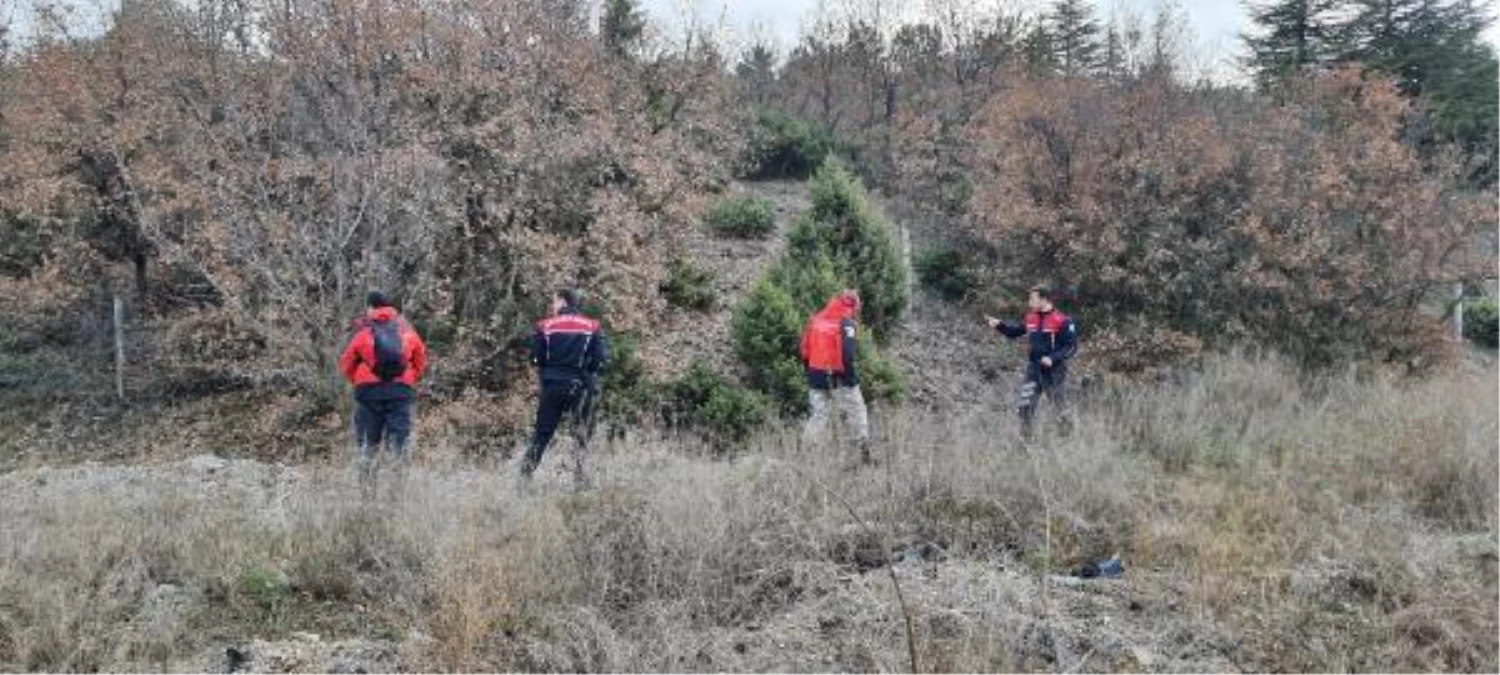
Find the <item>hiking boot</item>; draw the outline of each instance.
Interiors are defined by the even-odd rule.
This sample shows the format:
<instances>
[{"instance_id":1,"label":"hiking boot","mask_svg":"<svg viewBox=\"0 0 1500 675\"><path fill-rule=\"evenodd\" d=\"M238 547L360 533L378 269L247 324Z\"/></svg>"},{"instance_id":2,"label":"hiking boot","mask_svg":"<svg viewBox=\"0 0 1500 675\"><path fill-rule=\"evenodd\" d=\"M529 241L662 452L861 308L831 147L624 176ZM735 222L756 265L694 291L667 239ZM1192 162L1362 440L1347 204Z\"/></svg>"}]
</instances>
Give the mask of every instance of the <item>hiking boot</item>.
<instances>
[{"instance_id":1,"label":"hiking boot","mask_svg":"<svg viewBox=\"0 0 1500 675\"><path fill-rule=\"evenodd\" d=\"M534 442L528 448L522 459L520 474L523 481L529 481L536 470L539 466L543 452L543 449Z\"/></svg>"}]
</instances>

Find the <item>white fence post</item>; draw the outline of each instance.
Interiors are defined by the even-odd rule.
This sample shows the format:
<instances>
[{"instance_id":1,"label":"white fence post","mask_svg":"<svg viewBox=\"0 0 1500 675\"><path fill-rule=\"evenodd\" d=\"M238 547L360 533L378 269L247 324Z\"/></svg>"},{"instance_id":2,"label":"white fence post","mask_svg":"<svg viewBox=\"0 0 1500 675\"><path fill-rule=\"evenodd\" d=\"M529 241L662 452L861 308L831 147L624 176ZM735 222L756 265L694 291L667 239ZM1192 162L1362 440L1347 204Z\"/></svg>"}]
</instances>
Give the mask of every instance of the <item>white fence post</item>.
<instances>
[{"instance_id":1,"label":"white fence post","mask_svg":"<svg viewBox=\"0 0 1500 675\"><path fill-rule=\"evenodd\" d=\"M1454 302L1450 317L1451 328L1454 339L1461 342L1464 338L1463 323L1464 323L1463 310L1464 284L1461 282L1454 285L1453 296Z\"/></svg>"},{"instance_id":2,"label":"white fence post","mask_svg":"<svg viewBox=\"0 0 1500 675\"><path fill-rule=\"evenodd\" d=\"M117 397L121 400L125 400L124 381L125 354L124 349L123 320L124 309L123 300L116 294L113 298L113 317L116 375L116 389Z\"/></svg>"}]
</instances>

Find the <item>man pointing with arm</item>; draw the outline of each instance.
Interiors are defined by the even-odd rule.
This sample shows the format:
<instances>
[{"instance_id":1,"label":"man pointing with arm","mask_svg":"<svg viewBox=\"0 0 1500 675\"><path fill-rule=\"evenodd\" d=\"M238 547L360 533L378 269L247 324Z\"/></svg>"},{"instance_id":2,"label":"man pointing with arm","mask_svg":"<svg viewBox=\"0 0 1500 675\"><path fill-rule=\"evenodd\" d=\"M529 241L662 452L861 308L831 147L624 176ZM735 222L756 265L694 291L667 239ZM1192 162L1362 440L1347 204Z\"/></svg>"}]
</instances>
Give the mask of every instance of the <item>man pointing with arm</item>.
<instances>
[{"instance_id":1,"label":"man pointing with arm","mask_svg":"<svg viewBox=\"0 0 1500 675\"><path fill-rule=\"evenodd\" d=\"M1050 289L1042 284L1030 289L1028 297L1028 312L1021 324L1014 324L986 316L987 323L1008 339L1028 338L1028 355L1024 379L1020 392L1018 405L1023 437L1029 440L1032 436L1033 420L1039 396L1045 395L1061 414L1066 416L1066 379L1069 360L1077 353L1076 325L1073 320L1054 306Z\"/></svg>"}]
</instances>

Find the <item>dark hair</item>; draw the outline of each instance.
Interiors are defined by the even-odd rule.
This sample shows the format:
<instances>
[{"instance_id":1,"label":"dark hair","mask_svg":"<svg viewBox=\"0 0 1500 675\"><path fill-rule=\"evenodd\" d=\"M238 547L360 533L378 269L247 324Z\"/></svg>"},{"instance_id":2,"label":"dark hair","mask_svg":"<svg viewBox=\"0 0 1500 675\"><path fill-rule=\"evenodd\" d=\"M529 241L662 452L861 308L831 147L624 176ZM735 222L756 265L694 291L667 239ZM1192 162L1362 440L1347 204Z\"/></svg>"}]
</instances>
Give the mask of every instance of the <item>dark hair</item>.
<instances>
[{"instance_id":1,"label":"dark hair","mask_svg":"<svg viewBox=\"0 0 1500 675\"><path fill-rule=\"evenodd\" d=\"M569 288L561 288L556 291L555 297L562 300L569 307L578 307L579 301L579 295L577 291Z\"/></svg>"},{"instance_id":2,"label":"dark hair","mask_svg":"<svg viewBox=\"0 0 1500 675\"><path fill-rule=\"evenodd\" d=\"M391 307L392 304L388 297L380 290L372 290L367 297L367 305L371 308L378 308Z\"/></svg>"},{"instance_id":3,"label":"dark hair","mask_svg":"<svg viewBox=\"0 0 1500 675\"><path fill-rule=\"evenodd\" d=\"M1047 300L1053 300L1052 289L1047 284L1037 284L1032 286L1029 290L1037 295L1041 298Z\"/></svg>"}]
</instances>

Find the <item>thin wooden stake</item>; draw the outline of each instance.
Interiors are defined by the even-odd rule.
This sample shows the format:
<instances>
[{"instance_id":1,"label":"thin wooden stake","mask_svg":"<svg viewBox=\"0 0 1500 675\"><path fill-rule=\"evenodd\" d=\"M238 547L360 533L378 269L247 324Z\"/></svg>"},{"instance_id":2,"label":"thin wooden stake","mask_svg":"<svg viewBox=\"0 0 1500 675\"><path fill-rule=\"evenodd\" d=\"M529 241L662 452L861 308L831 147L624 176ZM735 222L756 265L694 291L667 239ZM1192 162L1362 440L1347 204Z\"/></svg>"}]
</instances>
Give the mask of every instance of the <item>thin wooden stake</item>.
<instances>
[{"instance_id":1,"label":"thin wooden stake","mask_svg":"<svg viewBox=\"0 0 1500 675\"><path fill-rule=\"evenodd\" d=\"M1460 341L1464 339L1463 325L1464 325L1463 307L1464 287L1464 283L1457 283L1454 288L1454 303L1451 315L1451 327L1454 339Z\"/></svg>"},{"instance_id":2,"label":"thin wooden stake","mask_svg":"<svg viewBox=\"0 0 1500 675\"><path fill-rule=\"evenodd\" d=\"M121 400L125 400L124 379L125 356L124 347L123 324L124 305L120 297L116 294L113 298L113 320L115 351L116 379L116 389L117 397Z\"/></svg>"}]
</instances>

